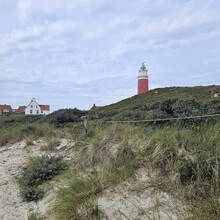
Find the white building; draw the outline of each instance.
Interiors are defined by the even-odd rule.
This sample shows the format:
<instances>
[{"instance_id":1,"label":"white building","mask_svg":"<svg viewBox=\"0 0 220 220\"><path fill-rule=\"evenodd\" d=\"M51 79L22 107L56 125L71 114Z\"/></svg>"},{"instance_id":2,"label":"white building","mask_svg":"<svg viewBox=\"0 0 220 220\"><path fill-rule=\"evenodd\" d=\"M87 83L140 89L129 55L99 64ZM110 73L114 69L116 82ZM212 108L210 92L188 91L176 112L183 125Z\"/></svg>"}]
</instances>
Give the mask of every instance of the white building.
<instances>
[{"instance_id":1,"label":"white building","mask_svg":"<svg viewBox=\"0 0 220 220\"><path fill-rule=\"evenodd\" d=\"M46 115L50 113L50 105L40 105L36 102L35 98L33 98L30 103L26 108L25 110L25 114L30 115L39 115L37 114L41 115L39 114L43 115L42 114Z\"/></svg>"}]
</instances>

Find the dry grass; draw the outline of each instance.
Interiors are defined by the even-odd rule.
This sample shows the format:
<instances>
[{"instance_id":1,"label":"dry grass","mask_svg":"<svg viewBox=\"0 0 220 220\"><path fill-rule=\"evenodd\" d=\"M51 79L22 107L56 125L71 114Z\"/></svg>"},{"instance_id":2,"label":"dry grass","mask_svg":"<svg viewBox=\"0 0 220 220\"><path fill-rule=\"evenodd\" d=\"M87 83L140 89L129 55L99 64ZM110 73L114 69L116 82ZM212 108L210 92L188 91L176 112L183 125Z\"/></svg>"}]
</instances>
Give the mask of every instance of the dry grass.
<instances>
[{"instance_id":1,"label":"dry grass","mask_svg":"<svg viewBox=\"0 0 220 220\"><path fill-rule=\"evenodd\" d=\"M20 126L16 126L1 130L0 137L0 146L4 145L9 142L14 142L25 138L27 146L31 144L38 138L44 138L45 144L41 146L41 150L52 151L60 144L59 138L63 137L74 138L77 143L74 149L73 161L74 165L74 173L69 171L67 176L63 175L61 180L66 184L58 193L57 198L53 205L51 213L57 219L87 219L98 218L99 214L97 207L96 199L103 190L119 183L133 176L137 169L141 167L147 167L157 173L157 178L153 179L152 186L156 189L161 190L182 198L190 205L188 212L189 216L193 216L193 219L216 219L220 218L219 204L220 168L220 121L202 124L192 127L176 127L172 126L156 127L149 127L117 124L96 126L89 124L89 133L85 135L82 129L78 127L74 132L75 127L56 129L47 124L29 124ZM157 213L155 219L159 218ZM123 219L123 212L121 216Z\"/></svg>"},{"instance_id":2,"label":"dry grass","mask_svg":"<svg viewBox=\"0 0 220 220\"><path fill-rule=\"evenodd\" d=\"M57 148L60 144L61 143L59 138L57 137L51 136L53 137L47 137L45 138L40 146L40 149L43 151L52 151L56 149L56 146Z\"/></svg>"}]
</instances>

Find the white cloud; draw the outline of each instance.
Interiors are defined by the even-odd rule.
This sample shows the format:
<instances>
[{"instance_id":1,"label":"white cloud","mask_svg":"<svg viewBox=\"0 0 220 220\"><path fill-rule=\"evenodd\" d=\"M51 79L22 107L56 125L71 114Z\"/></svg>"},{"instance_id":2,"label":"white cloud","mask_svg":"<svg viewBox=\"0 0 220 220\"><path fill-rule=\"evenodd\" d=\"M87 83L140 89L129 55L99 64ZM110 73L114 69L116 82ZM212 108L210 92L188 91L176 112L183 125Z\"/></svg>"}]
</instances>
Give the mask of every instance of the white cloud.
<instances>
[{"instance_id":1,"label":"white cloud","mask_svg":"<svg viewBox=\"0 0 220 220\"><path fill-rule=\"evenodd\" d=\"M71 22L67 20L58 20L60 21L49 22L43 25L36 25L32 27L28 27L24 29L13 30L12 33L9 34L5 37L3 37L0 43L0 54L4 54L11 51L15 51L16 52L33 49L37 50L38 49L42 49L49 46L52 46L53 43L56 43L55 47L60 44L62 45L63 43L61 39L58 39L57 42L53 40L57 38L62 37L63 37L69 33L74 32L75 28L74 24Z\"/></svg>"},{"instance_id":2,"label":"white cloud","mask_svg":"<svg viewBox=\"0 0 220 220\"><path fill-rule=\"evenodd\" d=\"M18 1L17 10L18 18L22 25L25 25L29 20L32 13L32 0L20 0Z\"/></svg>"}]
</instances>

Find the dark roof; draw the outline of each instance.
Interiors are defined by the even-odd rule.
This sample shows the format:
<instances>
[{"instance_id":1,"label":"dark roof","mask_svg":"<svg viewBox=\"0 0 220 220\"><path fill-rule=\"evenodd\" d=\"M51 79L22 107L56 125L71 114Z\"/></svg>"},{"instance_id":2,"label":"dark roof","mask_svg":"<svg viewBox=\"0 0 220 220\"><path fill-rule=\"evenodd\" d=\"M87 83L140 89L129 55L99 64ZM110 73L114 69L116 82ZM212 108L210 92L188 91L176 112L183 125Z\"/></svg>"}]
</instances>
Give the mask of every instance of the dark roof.
<instances>
[{"instance_id":1,"label":"dark roof","mask_svg":"<svg viewBox=\"0 0 220 220\"><path fill-rule=\"evenodd\" d=\"M104 106L97 106L94 104L91 108L90 110L97 109L98 108L102 108Z\"/></svg>"}]
</instances>

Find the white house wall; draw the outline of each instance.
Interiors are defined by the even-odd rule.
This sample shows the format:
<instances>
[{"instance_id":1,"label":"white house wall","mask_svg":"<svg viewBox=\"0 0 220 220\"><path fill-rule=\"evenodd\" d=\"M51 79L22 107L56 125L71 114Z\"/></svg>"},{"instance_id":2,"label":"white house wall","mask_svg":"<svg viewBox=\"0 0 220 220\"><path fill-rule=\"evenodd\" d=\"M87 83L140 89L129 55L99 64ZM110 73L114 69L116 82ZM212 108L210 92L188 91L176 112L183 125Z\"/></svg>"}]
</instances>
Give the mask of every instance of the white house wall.
<instances>
[{"instance_id":1,"label":"white house wall","mask_svg":"<svg viewBox=\"0 0 220 220\"><path fill-rule=\"evenodd\" d=\"M44 111L46 110L42 111L41 109L41 114L48 115L46 114L50 114L50 111Z\"/></svg>"},{"instance_id":2,"label":"white house wall","mask_svg":"<svg viewBox=\"0 0 220 220\"><path fill-rule=\"evenodd\" d=\"M25 110L25 114L31 114L36 115L37 114L41 114L41 110L39 105L38 104L35 100L36 99L33 99L30 104L29 104Z\"/></svg>"},{"instance_id":3,"label":"white house wall","mask_svg":"<svg viewBox=\"0 0 220 220\"><path fill-rule=\"evenodd\" d=\"M31 103L26 107L25 112L26 115L40 115L45 114L45 115L50 113L50 111L41 110L41 108L38 103L37 103L35 99L32 99Z\"/></svg>"}]
</instances>

